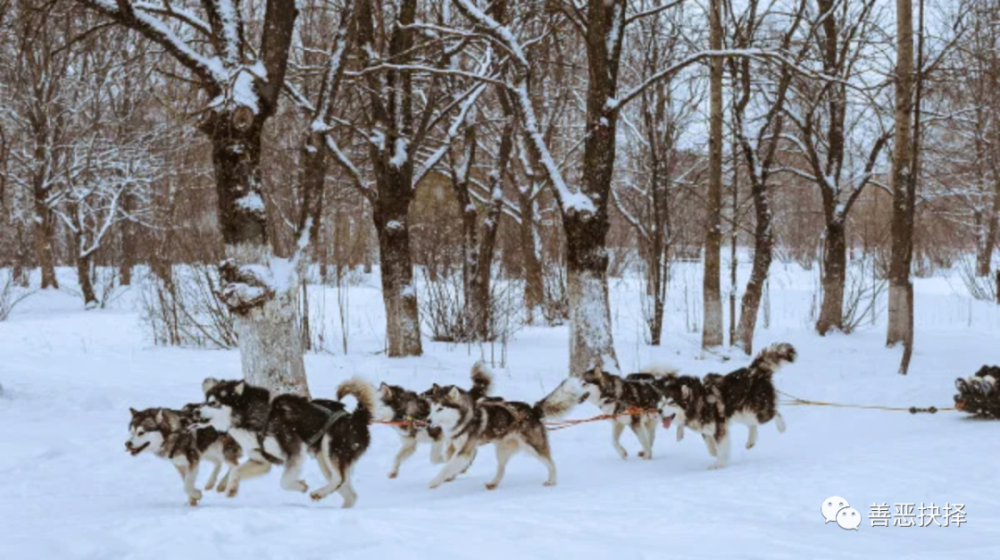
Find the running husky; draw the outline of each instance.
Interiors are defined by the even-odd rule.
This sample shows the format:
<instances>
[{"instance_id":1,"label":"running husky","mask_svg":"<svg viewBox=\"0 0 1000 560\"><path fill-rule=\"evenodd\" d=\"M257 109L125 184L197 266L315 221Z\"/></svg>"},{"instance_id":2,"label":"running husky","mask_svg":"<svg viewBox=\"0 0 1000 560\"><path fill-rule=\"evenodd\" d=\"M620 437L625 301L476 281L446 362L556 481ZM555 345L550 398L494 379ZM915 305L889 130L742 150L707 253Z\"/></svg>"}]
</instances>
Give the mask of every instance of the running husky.
<instances>
[{"instance_id":1,"label":"running husky","mask_svg":"<svg viewBox=\"0 0 1000 560\"><path fill-rule=\"evenodd\" d=\"M310 494L312 500L320 500L335 492L342 494L344 508L352 507L358 497L350 482L354 464L367 449L370 443L369 424L375 406L374 387L359 378L353 378L341 384L337 392L338 400L350 394L359 402L353 412L348 412L341 402L324 399L309 399L298 395L281 394L272 399L269 390L240 381L223 381L212 387L206 394L206 403L199 409L202 420L218 430L229 432L247 451L249 459L233 472L228 483L227 495L233 498L238 492L240 481L266 474L273 464L285 465L280 487L293 492L307 492L308 486L299 478L306 453L316 458L328 484Z\"/></svg>"},{"instance_id":2,"label":"running husky","mask_svg":"<svg viewBox=\"0 0 1000 560\"><path fill-rule=\"evenodd\" d=\"M729 425L734 422L747 425L750 434L745 448L750 449L756 444L758 432L757 426L774 420L780 434L787 429L783 418L776 409L777 397L772 376L785 363L795 362L797 352L791 344L779 343L762 350L748 367L739 369L726 375L710 374L701 380L693 376L676 377L665 384L664 393L658 408L664 427L669 428L673 420L702 434L709 452L717 460L709 469L723 468L729 461L730 449Z\"/></svg>"},{"instance_id":3,"label":"running husky","mask_svg":"<svg viewBox=\"0 0 1000 560\"><path fill-rule=\"evenodd\" d=\"M494 444L498 463L495 477L485 485L488 490L495 489L503 478L507 461L521 448L539 459L549 469L545 486L554 486L557 481L556 467L551 457L547 431L543 423L545 419L562 416L587 397L576 379L565 381L546 397L533 405L522 402L508 401L495 397L477 398L470 392L455 386L437 388L431 396L430 425L441 428L457 451L430 484L432 489L452 480L472 463L477 447L490 443Z\"/></svg>"},{"instance_id":4,"label":"running husky","mask_svg":"<svg viewBox=\"0 0 1000 560\"><path fill-rule=\"evenodd\" d=\"M203 495L195 486L201 461L206 461L215 465L204 490L209 490L215 487L223 462L231 468L218 484L218 491L222 492L226 490L228 478L238 463L242 451L234 439L210 427L193 430L197 405L186 405L181 411L164 408L151 408L144 410L131 409L130 438L125 444L126 450L135 457L148 450L157 456L171 462L181 476L190 505L195 506Z\"/></svg>"},{"instance_id":5,"label":"running husky","mask_svg":"<svg viewBox=\"0 0 1000 560\"><path fill-rule=\"evenodd\" d=\"M668 366L655 366L647 368L644 372L631 374L624 378L614 374L602 371L599 365L583 373L581 377L584 386L589 392L589 401L600 408L604 414L612 415L612 445L622 459L627 459L628 453L620 443L620 436L626 426L631 429L639 441L643 450L639 452L639 457L649 460L653 458L653 448L658 420L656 413L656 408L662 396L662 388L667 381L677 375L677 370ZM626 414L629 410L640 410L649 412Z\"/></svg>"},{"instance_id":6,"label":"running husky","mask_svg":"<svg viewBox=\"0 0 1000 560\"><path fill-rule=\"evenodd\" d=\"M422 395L399 386L382 383L379 387L374 415L376 420L388 422L411 422L394 426L401 439L401 447L394 460L393 467L389 474L389 478L396 478L402 463L415 452L419 443L431 443L431 463L440 464L447 460L443 452L447 441L440 427L431 427L426 424L431 410L429 397L441 388L436 385ZM483 362L477 362L471 370L472 387L469 391L475 400L485 396L490 392L492 384L492 376Z\"/></svg>"}]
</instances>

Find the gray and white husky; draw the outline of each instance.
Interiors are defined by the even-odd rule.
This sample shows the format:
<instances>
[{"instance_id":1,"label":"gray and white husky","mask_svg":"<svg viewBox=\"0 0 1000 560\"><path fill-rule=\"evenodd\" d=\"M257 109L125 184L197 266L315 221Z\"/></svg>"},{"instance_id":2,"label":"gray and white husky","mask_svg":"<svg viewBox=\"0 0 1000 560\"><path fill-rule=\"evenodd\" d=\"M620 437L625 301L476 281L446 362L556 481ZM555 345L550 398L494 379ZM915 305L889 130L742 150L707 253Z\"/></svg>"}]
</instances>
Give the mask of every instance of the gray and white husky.
<instances>
[{"instance_id":1,"label":"gray and white husky","mask_svg":"<svg viewBox=\"0 0 1000 560\"><path fill-rule=\"evenodd\" d=\"M448 448L447 440L440 427L432 427L427 425L431 405L429 398L441 388L436 384L422 395L397 385L390 385L382 382L377 393L376 408L373 415L376 420L387 422L411 422L407 424L393 426L400 438L401 444L388 478L396 478L402 463L408 459L416 450L419 443L431 443L431 463L442 464L453 454L453 448ZM468 391L475 400L488 395L492 385L492 376L484 362L476 362L471 371L472 386ZM450 453L445 455L446 447Z\"/></svg>"},{"instance_id":2,"label":"gray and white husky","mask_svg":"<svg viewBox=\"0 0 1000 560\"><path fill-rule=\"evenodd\" d=\"M352 507L358 497L350 482L354 466L370 444L369 424L375 405L374 388L361 378L352 378L338 387L338 399L352 394L359 404L350 413L342 402L325 399L310 399L299 395L281 394L272 398L269 390L240 381L225 381L217 383L206 393L206 402L199 410L202 421L218 430L227 432L246 450L249 459L233 472L228 483L227 495L236 496L241 481L266 474L274 464L285 465L280 487L293 492L307 492L308 486L299 478L306 454L316 458L327 484L309 495L314 500L320 500L335 492L342 494L344 508Z\"/></svg>"},{"instance_id":3,"label":"gray and white husky","mask_svg":"<svg viewBox=\"0 0 1000 560\"><path fill-rule=\"evenodd\" d=\"M735 422L747 425L749 432L746 448L750 449L756 444L759 425L774 420L780 434L787 427L777 408L777 396L772 376L783 364L796 361L797 353L791 344L777 343L761 351L749 366L724 375L710 374L703 379L692 376L681 376L671 379L665 384L658 410L665 427L669 427L672 421L678 422L679 429L684 426L701 433L709 453L717 459L710 469L722 468L729 462L731 446L729 425Z\"/></svg>"},{"instance_id":4,"label":"gray and white husky","mask_svg":"<svg viewBox=\"0 0 1000 560\"><path fill-rule=\"evenodd\" d=\"M547 431L543 420L561 417L587 397L576 379L565 381L545 398L532 405L523 402L509 401L496 397L476 398L470 392L455 386L441 387L432 394L429 420L431 427L440 427L456 451L430 484L432 489L452 480L470 465L479 446L493 443L498 461L495 477L485 485L487 489L495 489L503 479L507 462L520 449L534 456L546 466L548 475L545 486L554 486L557 482L556 467L551 457Z\"/></svg>"},{"instance_id":5,"label":"gray and white husky","mask_svg":"<svg viewBox=\"0 0 1000 560\"><path fill-rule=\"evenodd\" d=\"M625 427L629 427L636 436L642 447L638 457L652 460L658 420L656 408L660 400L664 383L677 375L677 369L665 365L649 366L642 372L622 377L602 370L599 365L581 374L582 385L589 393L589 401L606 414L615 416L609 420L612 426L612 446L623 460L629 455L620 442L620 437ZM626 414L630 410L649 411L644 413Z\"/></svg>"},{"instance_id":6,"label":"gray and white husky","mask_svg":"<svg viewBox=\"0 0 1000 560\"><path fill-rule=\"evenodd\" d=\"M222 465L227 464L230 468L218 484L217 491L224 492L227 487L227 482L241 455L240 447L233 438L209 426L193 430L197 405L187 405L184 409L152 408L141 410L131 409L130 437L125 444L126 450L135 457L147 451L172 463L181 477L190 505L195 506L202 497L202 492L195 487L201 462L206 461L215 465L204 490L215 488Z\"/></svg>"}]
</instances>

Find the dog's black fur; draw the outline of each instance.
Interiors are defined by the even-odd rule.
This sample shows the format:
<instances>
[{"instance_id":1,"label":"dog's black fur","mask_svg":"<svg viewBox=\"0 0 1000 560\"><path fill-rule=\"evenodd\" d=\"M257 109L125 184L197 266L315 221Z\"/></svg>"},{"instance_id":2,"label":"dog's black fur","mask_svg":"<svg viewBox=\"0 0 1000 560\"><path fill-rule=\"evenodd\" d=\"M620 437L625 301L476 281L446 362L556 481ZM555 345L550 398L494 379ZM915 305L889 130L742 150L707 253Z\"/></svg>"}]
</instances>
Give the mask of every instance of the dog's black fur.
<instances>
[{"instance_id":1,"label":"dog's black fur","mask_svg":"<svg viewBox=\"0 0 1000 560\"><path fill-rule=\"evenodd\" d=\"M249 447L250 460L239 468L228 489L230 496L237 494L239 480L266 473L272 464L285 464L282 487L288 490L305 492L308 487L298 478L304 458L303 450L316 457L330 484L311 495L316 501L335 491L340 491L345 499L344 507L353 505L356 495L350 485L351 468L370 445L369 425L374 405L373 389L366 383L356 379L343 383L338 390L338 399L350 394L357 398L359 406L349 413L341 402L327 399L309 399L298 395L284 394L271 398L269 390L248 384L244 381L225 381L217 383L206 394L206 403L200 410L203 417L216 428L228 430L238 441L245 441L244 447ZM228 425L216 426L217 423L227 424L223 410L228 411Z\"/></svg>"},{"instance_id":2,"label":"dog's black fur","mask_svg":"<svg viewBox=\"0 0 1000 560\"><path fill-rule=\"evenodd\" d=\"M1000 377L1000 366L991 366L985 365L973 375L966 379L958 378L955 383L958 394L954 396L955 408L981 418L1000 419Z\"/></svg>"},{"instance_id":3,"label":"dog's black fur","mask_svg":"<svg viewBox=\"0 0 1000 560\"><path fill-rule=\"evenodd\" d=\"M679 416L680 424L701 433L704 437L710 453L718 459L713 468L723 467L728 460L729 442L729 424L734 421L747 424L750 430L750 437L747 444L748 449L755 445L758 425L777 419L778 430L784 432L784 422L777 410L777 392L773 382L773 375L783 363L796 361L797 353L792 344L780 343L771 346L760 352L749 366L735 370L726 375L708 374L702 379L692 376L681 376L668 380L662 387L663 396L659 405L660 416L666 429L675 418Z\"/></svg>"}]
</instances>

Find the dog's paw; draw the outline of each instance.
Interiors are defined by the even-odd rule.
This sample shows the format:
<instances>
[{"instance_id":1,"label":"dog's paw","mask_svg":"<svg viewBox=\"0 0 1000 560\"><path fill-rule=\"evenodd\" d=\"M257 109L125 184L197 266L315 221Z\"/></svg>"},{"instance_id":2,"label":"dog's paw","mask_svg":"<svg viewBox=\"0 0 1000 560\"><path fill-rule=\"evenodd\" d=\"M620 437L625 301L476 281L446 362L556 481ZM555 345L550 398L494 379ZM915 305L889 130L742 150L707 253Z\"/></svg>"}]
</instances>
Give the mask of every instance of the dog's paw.
<instances>
[{"instance_id":1,"label":"dog's paw","mask_svg":"<svg viewBox=\"0 0 1000 560\"><path fill-rule=\"evenodd\" d=\"M716 470L721 469L726 466L724 465L726 464L714 463L708 467L708 470Z\"/></svg>"},{"instance_id":2,"label":"dog's paw","mask_svg":"<svg viewBox=\"0 0 1000 560\"><path fill-rule=\"evenodd\" d=\"M546 487L552 487L557 485L556 481L551 480L548 480L542 484Z\"/></svg>"},{"instance_id":3,"label":"dog's paw","mask_svg":"<svg viewBox=\"0 0 1000 560\"><path fill-rule=\"evenodd\" d=\"M215 487L215 482L214 480L210 480L206 484L204 488L205 491L210 491L214 489Z\"/></svg>"},{"instance_id":4,"label":"dog's paw","mask_svg":"<svg viewBox=\"0 0 1000 560\"><path fill-rule=\"evenodd\" d=\"M639 451L638 453L638 457L643 458L646 456L645 451Z\"/></svg>"},{"instance_id":5,"label":"dog's paw","mask_svg":"<svg viewBox=\"0 0 1000 560\"><path fill-rule=\"evenodd\" d=\"M755 442L750 442L749 440L746 444L746 449L748 450L752 449L755 445Z\"/></svg>"},{"instance_id":6,"label":"dog's paw","mask_svg":"<svg viewBox=\"0 0 1000 560\"><path fill-rule=\"evenodd\" d=\"M486 483L485 486L487 490L495 490L498 486L498 484L496 483Z\"/></svg>"},{"instance_id":7,"label":"dog's paw","mask_svg":"<svg viewBox=\"0 0 1000 560\"><path fill-rule=\"evenodd\" d=\"M229 498L233 498L237 496L238 492L238 485L232 485L226 489L226 496Z\"/></svg>"},{"instance_id":8,"label":"dog's paw","mask_svg":"<svg viewBox=\"0 0 1000 560\"><path fill-rule=\"evenodd\" d=\"M222 493L226 492L227 486L227 480L223 480L218 483L218 484L215 490L220 493Z\"/></svg>"},{"instance_id":9,"label":"dog's paw","mask_svg":"<svg viewBox=\"0 0 1000 560\"><path fill-rule=\"evenodd\" d=\"M200 490L195 489L188 493L189 501L189 505L196 506L203 496Z\"/></svg>"},{"instance_id":10,"label":"dog's paw","mask_svg":"<svg viewBox=\"0 0 1000 560\"><path fill-rule=\"evenodd\" d=\"M307 484L303 480L299 480L293 486L293 490L303 493L307 492L309 488Z\"/></svg>"},{"instance_id":11,"label":"dog's paw","mask_svg":"<svg viewBox=\"0 0 1000 560\"><path fill-rule=\"evenodd\" d=\"M323 496L320 492L316 491L310 494L310 499L315 502L321 501L326 496Z\"/></svg>"},{"instance_id":12,"label":"dog's paw","mask_svg":"<svg viewBox=\"0 0 1000 560\"><path fill-rule=\"evenodd\" d=\"M397 471L393 471L388 474L388 478L390 479L394 479L398 477L398 473Z\"/></svg>"},{"instance_id":13,"label":"dog's paw","mask_svg":"<svg viewBox=\"0 0 1000 560\"><path fill-rule=\"evenodd\" d=\"M193 497L189 497L188 504L188 505L192 507L196 507L198 504L199 500Z\"/></svg>"},{"instance_id":14,"label":"dog's paw","mask_svg":"<svg viewBox=\"0 0 1000 560\"><path fill-rule=\"evenodd\" d=\"M439 487L443 484L443 480L434 479L429 485L429 489L435 489Z\"/></svg>"}]
</instances>

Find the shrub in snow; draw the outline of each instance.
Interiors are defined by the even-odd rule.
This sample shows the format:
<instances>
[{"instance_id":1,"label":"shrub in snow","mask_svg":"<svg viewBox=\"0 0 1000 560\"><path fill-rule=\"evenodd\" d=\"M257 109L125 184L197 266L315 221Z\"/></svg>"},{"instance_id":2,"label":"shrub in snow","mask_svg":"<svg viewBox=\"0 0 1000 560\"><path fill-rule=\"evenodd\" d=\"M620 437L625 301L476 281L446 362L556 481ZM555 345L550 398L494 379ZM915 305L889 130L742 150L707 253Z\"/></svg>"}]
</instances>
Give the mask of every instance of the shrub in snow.
<instances>
[{"instance_id":1,"label":"shrub in snow","mask_svg":"<svg viewBox=\"0 0 1000 560\"><path fill-rule=\"evenodd\" d=\"M33 293L31 290L22 287L17 284L13 274L9 269L0 270L0 321L6 320L17 304L21 302Z\"/></svg>"},{"instance_id":2,"label":"shrub in snow","mask_svg":"<svg viewBox=\"0 0 1000 560\"><path fill-rule=\"evenodd\" d=\"M141 301L141 322L156 345L236 348L237 338L234 318L227 307L217 296L221 288L218 268L210 265L194 264L173 267L173 272L164 278L150 274L142 280Z\"/></svg>"}]
</instances>

